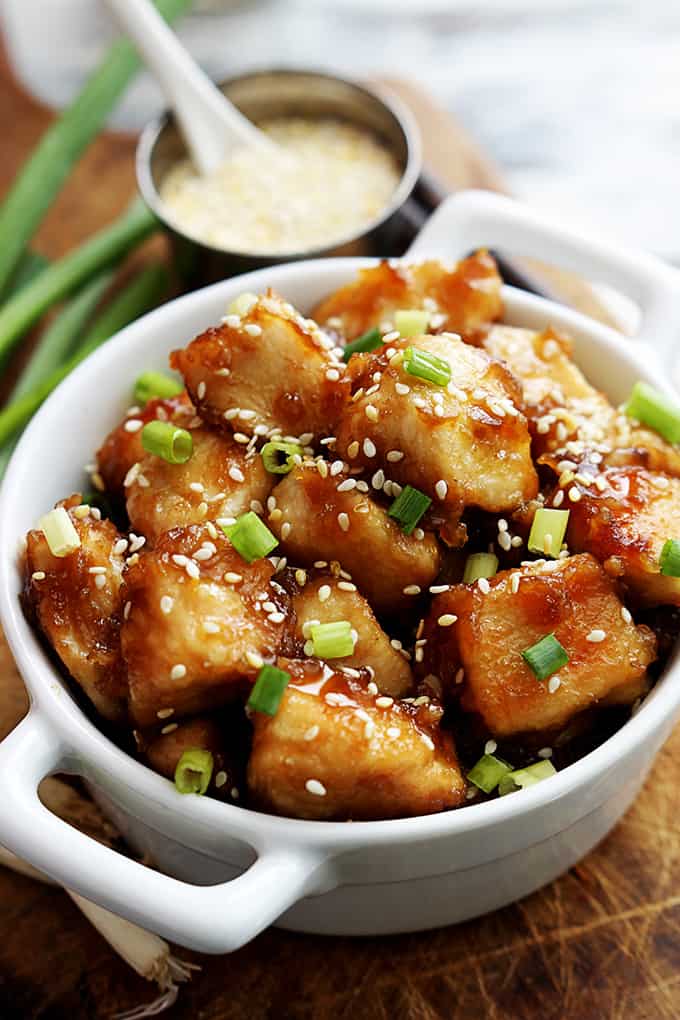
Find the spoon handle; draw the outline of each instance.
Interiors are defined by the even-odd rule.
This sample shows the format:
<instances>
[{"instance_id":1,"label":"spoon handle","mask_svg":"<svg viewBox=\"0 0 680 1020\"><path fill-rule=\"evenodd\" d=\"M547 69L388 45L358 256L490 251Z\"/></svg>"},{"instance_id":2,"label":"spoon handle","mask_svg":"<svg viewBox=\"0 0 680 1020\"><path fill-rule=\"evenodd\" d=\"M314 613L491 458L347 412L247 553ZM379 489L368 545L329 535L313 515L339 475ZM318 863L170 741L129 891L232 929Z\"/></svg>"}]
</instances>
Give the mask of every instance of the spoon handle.
<instances>
[{"instance_id":1,"label":"spoon handle","mask_svg":"<svg viewBox=\"0 0 680 1020\"><path fill-rule=\"evenodd\" d=\"M202 175L215 169L230 150L238 147L258 145L271 147L272 143L236 109L195 62L180 42L150 0L104 0L120 26L131 39L155 77L176 117L194 163Z\"/></svg>"}]
</instances>

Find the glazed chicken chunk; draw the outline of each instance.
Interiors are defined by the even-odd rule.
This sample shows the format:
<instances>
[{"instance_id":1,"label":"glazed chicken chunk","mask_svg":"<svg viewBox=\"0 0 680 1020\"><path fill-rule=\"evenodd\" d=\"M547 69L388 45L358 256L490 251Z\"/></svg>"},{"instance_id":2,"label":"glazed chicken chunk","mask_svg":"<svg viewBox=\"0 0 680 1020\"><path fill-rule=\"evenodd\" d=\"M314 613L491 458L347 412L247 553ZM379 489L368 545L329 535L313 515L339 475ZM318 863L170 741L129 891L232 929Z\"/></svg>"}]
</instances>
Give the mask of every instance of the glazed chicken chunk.
<instances>
[{"instance_id":1,"label":"glazed chicken chunk","mask_svg":"<svg viewBox=\"0 0 680 1020\"><path fill-rule=\"evenodd\" d=\"M584 485L579 479L570 486L579 493L579 501L571 502L567 538L570 547L578 551L590 552L602 562L606 571L624 582L636 602L642 605L680 605L680 578L662 574L660 566L661 553L666 539L680 537L680 479L636 467L603 469L597 477L597 484Z\"/></svg>"},{"instance_id":2,"label":"glazed chicken chunk","mask_svg":"<svg viewBox=\"0 0 680 1020\"><path fill-rule=\"evenodd\" d=\"M380 692L397 698L406 696L413 688L413 680L410 666L400 651L392 645L386 633L382 630L368 604L352 582L328 575L309 579L292 601L295 614L295 637L301 653L314 654L307 646L310 640L313 623L349 622L356 636L353 654L333 661L334 666L368 669Z\"/></svg>"},{"instance_id":3,"label":"glazed chicken chunk","mask_svg":"<svg viewBox=\"0 0 680 1020\"><path fill-rule=\"evenodd\" d=\"M122 596L124 605L121 633L122 651L128 674L131 717L140 728L162 720L200 713L242 696L256 676L263 660L275 657L283 633L289 599L272 577L274 568L266 558L248 565L220 530L209 524L174 529L162 535L154 549L142 549L137 561L126 566Z\"/></svg>"},{"instance_id":4,"label":"glazed chicken chunk","mask_svg":"<svg viewBox=\"0 0 680 1020\"><path fill-rule=\"evenodd\" d=\"M439 729L442 709L433 703L416 705L393 701L365 684L314 660L295 661L283 659L278 665L292 676L275 717L253 713L253 748L248 767L248 787L256 805L277 814L316 820L366 820L427 814L459 805L465 797L465 786L451 737Z\"/></svg>"},{"instance_id":5,"label":"glazed chicken chunk","mask_svg":"<svg viewBox=\"0 0 680 1020\"><path fill-rule=\"evenodd\" d=\"M599 704L632 704L648 687L646 671L656 654L656 639L648 627L636 626L618 597L614 583L592 556L584 554L550 562L541 561L500 573L483 584L459 585L434 599L425 630L427 671L437 676L450 696L458 695L464 711L477 713L491 736L505 739L533 733L551 734L564 728L576 714ZM568 662L546 680L539 680L521 655L547 635L553 633L568 655Z\"/></svg>"},{"instance_id":6,"label":"glazed chicken chunk","mask_svg":"<svg viewBox=\"0 0 680 1020\"><path fill-rule=\"evenodd\" d=\"M338 561L377 613L391 613L412 601L412 596L404 594L404 588L413 585L426 588L438 574L440 555L436 540L430 533L420 538L406 535L386 511L356 486L350 489L343 486L348 480L346 475L332 474L324 462L323 475L314 464L293 469L275 489L270 499L269 526L280 540L282 550L291 563L311 566L316 562Z\"/></svg>"},{"instance_id":7,"label":"glazed chicken chunk","mask_svg":"<svg viewBox=\"0 0 680 1020\"><path fill-rule=\"evenodd\" d=\"M636 464L680 476L680 451L651 430L631 421L625 414L614 408L605 396L591 385L572 359L572 347L569 340L551 329L540 332L495 324L483 341L484 350L505 362L523 386L525 412L530 422L536 455L542 455L555 467L560 460L573 460L576 465L595 456L595 463L618 464Z\"/></svg>"},{"instance_id":8,"label":"glazed chicken chunk","mask_svg":"<svg viewBox=\"0 0 680 1020\"><path fill-rule=\"evenodd\" d=\"M192 399L205 420L242 436L281 434L306 439L327 434L345 402L348 386L344 379L344 363L338 359L332 342L313 321L302 318L291 305L273 294L257 300L245 315L227 315L219 328L207 330L185 348L174 352L171 363L183 376Z\"/></svg>"},{"instance_id":9,"label":"glazed chicken chunk","mask_svg":"<svg viewBox=\"0 0 680 1020\"><path fill-rule=\"evenodd\" d=\"M145 453L128 472L125 486L127 511L132 528L154 543L168 529L229 517L237 517L251 509L261 513L273 485L273 476L267 472L258 453L248 451L229 434L222 434L204 427L189 428L193 442L193 454L185 464L172 464L151 453Z\"/></svg>"},{"instance_id":10,"label":"glazed chicken chunk","mask_svg":"<svg viewBox=\"0 0 680 1020\"><path fill-rule=\"evenodd\" d=\"M357 280L341 288L325 299L315 308L313 315L319 325L349 341L377 326L387 332L394 327L394 314L397 310L420 309L430 312L430 331L447 330L468 336L501 316L502 306L500 293L502 282L493 259L487 252L479 252L451 266L433 260L409 265L384 261L379 266L360 271Z\"/></svg>"},{"instance_id":11,"label":"glazed chicken chunk","mask_svg":"<svg viewBox=\"0 0 680 1020\"><path fill-rule=\"evenodd\" d=\"M372 473L380 469L386 479L417 487L430 497L439 510L460 514L463 507L470 505L491 511L510 511L537 494L537 477L530 455L530 438L526 420L521 411L521 390L516 380L502 364L452 334L399 340L373 353L352 357L349 368L353 376L353 398L344 411L337 433L337 452L354 467L360 465ZM403 352L411 345L446 362L451 368L451 382L446 386L436 386L404 371Z\"/></svg>"},{"instance_id":12,"label":"glazed chicken chunk","mask_svg":"<svg viewBox=\"0 0 680 1020\"><path fill-rule=\"evenodd\" d=\"M80 547L66 557L52 555L43 530L34 530L28 533L26 559L27 573L26 596L40 627L68 671L103 716L110 720L124 719L127 687L120 659L120 589L126 543L110 521L100 519L99 511L82 504L78 495L57 505L65 508L80 540Z\"/></svg>"}]
</instances>

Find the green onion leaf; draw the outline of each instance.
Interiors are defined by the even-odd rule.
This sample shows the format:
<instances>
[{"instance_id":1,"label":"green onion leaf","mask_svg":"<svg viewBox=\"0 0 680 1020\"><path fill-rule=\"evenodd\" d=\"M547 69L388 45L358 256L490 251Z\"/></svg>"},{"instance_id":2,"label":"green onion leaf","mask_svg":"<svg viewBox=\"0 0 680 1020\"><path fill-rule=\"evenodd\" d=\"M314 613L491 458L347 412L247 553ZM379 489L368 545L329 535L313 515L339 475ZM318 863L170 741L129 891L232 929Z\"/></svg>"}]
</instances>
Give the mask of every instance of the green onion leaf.
<instances>
[{"instance_id":1,"label":"green onion leaf","mask_svg":"<svg viewBox=\"0 0 680 1020\"><path fill-rule=\"evenodd\" d=\"M396 310L394 318L394 326L401 336L406 338L414 336L419 336L427 333L430 315L427 311L418 309L410 309L406 310Z\"/></svg>"},{"instance_id":2,"label":"green onion leaf","mask_svg":"<svg viewBox=\"0 0 680 1020\"><path fill-rule=\"evenodd\" d=\"M287 672L270 665L265 665L261 668L246 705L253 710L272 716L276 715L285 690L291 678Z\"/></svg>"},{"instance_id":3,"label":"green onion leaf","mask_svg":"<svg viewBox=\"0 0 680 1020\"><path fill-rule=\"evenodd\" d=\"M532 646L521 652L522 656L538 680L544 680L555 673L569 662L569 656L554 634L550 633Z\"/></svg>"},{"instance_id":4,"label":"green onion leaf","mask_svg":"<svg viewBox=\"0 0 680 1020\"><path fill-rule=\"evenodd\" d=\"M407 484L391 505L388 511L388 515L398 521L405 534L410 535L430 505L432 500L419 490Z\"/></svg>"},{"instance_id":5,"label":"green onion leaf","mask_svg":"<svg viewBox=\"0 0 680 1020\"><path fill-rule=\"evenodd\" d=\"M569 518L570 511L543 507L536 510L533 521L528 541L528 549L532 552L538 553L542 556L558 558L564 539Z\"/></svg>"},{"instance_id":6,"label":"green onion leaf","mask_svg":"<svg viewBox=\"0 0 680 1020\"><path fill-rule=\"evenodd\" d=\"M463 583L470 584L481 578L491 578L496 574L498 567L498 558L495 554L489 553L473 553L468 556L465 564L463 578Z\"/></svg>"},{"instance_id":7,"label":"green onion leaf","mask_svg":"<svg viewBox=\"0 0 680 1020\"><path fill-rule=\"evenodd\" d=\"M163 373L152 371L146 371L137 378L134 387L134 399L137 404L144 405L154 398L170 398L179 394L183 391L183 386L175 379Z\"/></svg>"},{"instance_id":8,"label":"green onion leaf","mask_svg":"<svg viewBox=\"0 0 680 1020\"><path fill-rule=\"evenodd\" d=\"M515 791L535 784L554 775L557 771L549 760L541 760L522 769L506 773L499 782L499 794L502 796Z\"/></svg>"},{"instance_id":9,"label":"green onion leaf","mask_svg":"<svg viewBox=\"0 0 680 1020\"><path fill-rule=\"evenodd\" d=\"M667 576L680 577L680 541L674 539L670 539L665 542L661 552L659 563L660 569L660 573Z\"/></svg>"},{"instance_id":10,"label":"green onion leaf","mask_svg":"<svg viewBox=\"0 0 680 1020\"><path fill-rule=\"evenodd\" d=\"M674 444L680 442L680 405L671 398L659 392L645 382L639 381L634 386L630 397L624 408L625 413L630 417L653 429L669 442Z\"/></svg>"},{"instance_id":11,"label":"green onion leaf","mask_svg":"<svg viewBox=\"0 0 680 1020\"><path fill-rule=\"evenodd\" d=\"M333 622L317 624L310 628L314 656L323 659L329 659L340 658L352 655L354 651L355 641L352 632L351 624L347 621L342 620Z\"/></svg>"},{"instance_id":12,"label":"green onion leaf","mask_svg":"<svg viewBox=\"0 0 680 1020\"><path fill-rule=\"evenodd\" d=\"M416 347L410 346L404 352L403 367L409 374L442 387L447 385L451 378L451 366L447 361L435 355Z\"/></svg>"},{"instance_id":13,"label":"green onion leaf","mask_svg":"<svg viewBox=\"0 0 680 1020\"><path fill-rule=\"evenodd\" d=\"M234 524L222 526L223 530L238 553L249 563L267 556L279 545L278 540L261 520L254 511L249 511L239 517Z\"/></svg>"},{"instance_id":14,"label":"green onion leaf","mask_svg":"<svg viewBox=\"0 0 680 1020\"><path fill-rule=\"evenodd\" d=\"M212 775L214 765L213 754L207 750L191 749L183 752L176 768L174 779L177 790L182 794L194 794L203 795L207 791Z\"/></svg>"},{"instance_id":15,"label":"green onion leaf","mask_svg":"<svg viewBox=\"0 0 680 1020\"><path fill-rule=\"evenodd\" d=\"M269 473L280 474L287 474L300 462L304 451L299 444L282 441L269 441L262 447L261 454L264 466Z\"/></svg>"},{"instance_id":16,"label":"green onion leaf","mask_svg":"<svg viewBox=\"0 0 680 1020\"><path fill-rule=\"evenodd\" d=\"M141 435L142 445L146 451L160 457L170 464L185 464L193 454L193 440L190 432L169 422L154 420L144 425Z\"/></svg>"},{"instance_id":17,"label":"green onion leaf","mask_svg":"<svg viewBox=\"0 0 680 1020\"><path fill-rule=\"evenodd\" d=\"M345 362L348 362L352 354L369 352L380 347L382 343L382 334L378 328L374 327L345 346L343 352L343 358Z\"/></svg>"},{"instance_id":18,"label":"green onion leaf","mask_svg":"<svg viewBox=\"0 0 680 1020\"><path fill-rule=\"evenodd\" d=\"M74 526L69 515L64 507L57 507L40 518L38 526L43 532L51 553L56 557L61 558L68 556L79 548L81 544L78 532Z\"/></svg>"},{"instance_id":19,"label":"green onion leaf","mask_svg":"<svg viewBox=\"0 0 680 1020\"><path fill-rule=\"evenodd\" d=\"M493 755L484 754L473 767L467 775L467 779L485 793L490 793L496 788L503 777L513 770L511 766Z\"/></svg>"}]
</instances>

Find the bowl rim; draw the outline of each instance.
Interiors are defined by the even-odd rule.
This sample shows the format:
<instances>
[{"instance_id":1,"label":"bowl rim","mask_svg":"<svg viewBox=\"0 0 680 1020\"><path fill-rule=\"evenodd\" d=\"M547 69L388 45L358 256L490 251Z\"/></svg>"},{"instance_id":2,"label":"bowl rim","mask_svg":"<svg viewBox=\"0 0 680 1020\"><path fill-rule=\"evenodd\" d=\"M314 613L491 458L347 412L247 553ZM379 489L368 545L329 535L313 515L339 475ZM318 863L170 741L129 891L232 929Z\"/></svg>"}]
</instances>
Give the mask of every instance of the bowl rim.
<instances>
[{"instance_id":1,"label":"bowl rim","mask_svg":"<svg viewBox=\"0 0 680 1020\"><path fill-rule=\"evenodd\" d=\"M188 232L169 214L156 186L151 169L154 150L162 134L174 119L171 111L166 109L150 121L141 132L135 153L135 166L138 188L146 204L164 226L187 242L220 256L231 256L244 260L285 263L323 258L326 253L346 246L370 234L389 220L408 200L416 184L422 168L422 146L420 130L414 116L404 102L385 85L370 85L351 76L340 75L311 67L276 66L257 68L221 80L215 83L220 90L237 82L278 75L282 77L295 76L339 82L382 105L402 132L407 158L398 182L390 199L375 217L353 232L332 239L326 244L300 251L273 252L240 250L218 247Z\"/></svg>"},{"instance_id":2,"label":"bowl rim","mask_svg":"<svg viewBox=\"0 0 680 1020\"><path fill-rule=\"evenodd\" d=\"M130 359L146 332L160 330L172 335L172 321L179 311L211 303L224 292L226 303L235 292L273 285L288 274L315 273L318 278L345 270L348 276L381 260L373 258L327 258L267 267L208 286L170 301L130 325L86 359L55 390L33 418L17 446L0 489L0 561L0 618L13 654L31 696L31 711L46 716L69 752L83 763L84 771L112 773L134 793L175 814L179 797L172 783L132 757L102 733L76 704L20 607L16 589L16 560L5 536L15 496L19 465L48 430L52 409L62 404L78 407L77 393L110 362ZM353 822L313 821L272 815L208 798L182 798L182 819L251 840L254 846L265 836L280 839L285 844L339 851L365 846L438 840L472 832L480 832L540 811L586 785L594 785L622 761L664 729L680 712L680 683L672 684L680 657L677 647L663 672L638 711L602 744L546 781L523 791L521 796L465 805L460 809L398 819ZM511 315L528 313L545 322L556 322L584 335L606 355L621 357L644 379L672 394L670 383L650 365L647 349L630 343L617 331L555 302L503 286L503 300Z\"/></svg>"}]
</instances>

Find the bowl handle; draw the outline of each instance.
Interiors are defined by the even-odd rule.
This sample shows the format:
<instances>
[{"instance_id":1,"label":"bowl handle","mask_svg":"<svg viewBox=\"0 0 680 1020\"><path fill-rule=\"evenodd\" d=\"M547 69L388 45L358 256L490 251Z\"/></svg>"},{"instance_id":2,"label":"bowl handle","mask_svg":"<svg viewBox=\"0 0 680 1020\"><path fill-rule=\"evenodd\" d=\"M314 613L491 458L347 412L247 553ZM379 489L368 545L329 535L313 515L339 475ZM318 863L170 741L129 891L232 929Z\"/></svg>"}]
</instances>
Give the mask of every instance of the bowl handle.
<instances>
[{"instance_id":1,"label":"bowl handle","mask_svg":"<svg viewBox=\"0 0 680 1020\"><path fill-rule=\"evenodd\" d=\"M78 772L78 763L35 708L0 745L0 775L4 779L0 812L0 843L60 883L122 917L186 947L208 953L229 953L248 942L303 896L330 888L324 854L289 845L262 850L254 864L241 876L223 884L197 887L154 871L88 837L48 810L41 802L36 791L43 777L58 770Z\"/></svg>"},{"instance_id":2,"label":"bowl handle","mask_svg":"<svg viewBox=\"0 0 680 1020\"><path fill-rule=\"evenodd\" d=\"M425 258L429 257L460 258L480 247L494 248L559 266L595 282L606 284L630 298L638 305L641 313L637 336L655 349L666 364L676 352L680 333L680 273L656 257L565 228L523 204L495 193L471 190L458 193L445 200L430 217L407 253L407 257Z\"/></svg>"}]
</instances>

